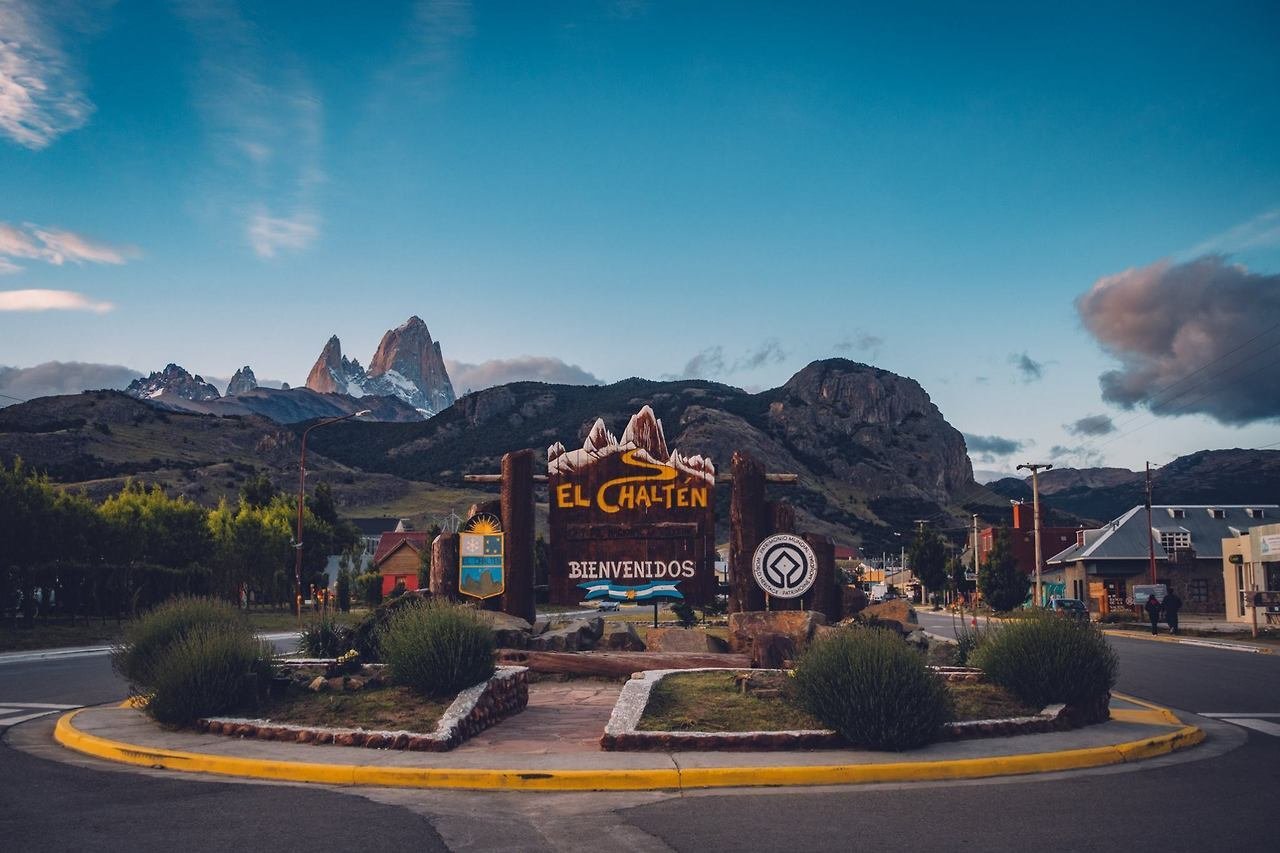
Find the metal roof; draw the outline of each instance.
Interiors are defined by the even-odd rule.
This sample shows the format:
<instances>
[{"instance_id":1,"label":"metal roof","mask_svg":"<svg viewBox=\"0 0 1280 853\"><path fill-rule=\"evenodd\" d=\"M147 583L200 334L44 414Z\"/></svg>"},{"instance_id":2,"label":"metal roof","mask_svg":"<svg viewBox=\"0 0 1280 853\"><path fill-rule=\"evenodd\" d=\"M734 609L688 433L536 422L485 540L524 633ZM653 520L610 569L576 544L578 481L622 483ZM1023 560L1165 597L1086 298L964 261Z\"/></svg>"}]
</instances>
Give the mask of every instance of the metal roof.
<instances>
[{"instance_id":1,"label":"metal roof","mask_svg":"<svg viewBox=\"0 0 1280 853\"><path fill-rule=\"evenodd\" d=\"M1084 545L1073 545L1048 559L1047 564L1064 564L1085 560L1129 560L1147 558L1153 539L1156 560L1168 560L1168 555L1159 540L1159 532L1190 532L1191 546L1199 559L1222 559L1221 539L1234 537L1241 531L1276 521L1280 516L1280 505L1271 504L1213 505L1153 505L1151 528L1147 527L1145 505L1138 505L1102 527L1084 531Z\"/></svg>"}]
</instances>

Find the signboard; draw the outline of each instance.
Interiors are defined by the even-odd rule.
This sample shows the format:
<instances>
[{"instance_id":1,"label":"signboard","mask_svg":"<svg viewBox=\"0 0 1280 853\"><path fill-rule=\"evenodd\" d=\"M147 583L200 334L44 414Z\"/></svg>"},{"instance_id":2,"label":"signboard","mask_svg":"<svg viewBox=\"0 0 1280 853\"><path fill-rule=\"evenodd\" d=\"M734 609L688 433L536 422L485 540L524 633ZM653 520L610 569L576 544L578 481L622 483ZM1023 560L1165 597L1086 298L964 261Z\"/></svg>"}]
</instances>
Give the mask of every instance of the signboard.
<instances>
[{"instance_id":1,"label":"signboard","mask_svg":"<svg viewBox=\"0 0 1280 853\"><path fill-rule=\"evenodd\" d=\"M1134 604L1139 607L1145 606L1149 598L1154 595L1158 602L1162 603L1167 593L1167 588L1165 584L1156 584L1152 585L1135 585L1133 588L1133 594Z\"/></svg>"},{"instance_id":2,"label":"signboard","mask_svg":"<svg viewBox=\"0 0 1280 853\"><path fill-rule=\"evenodd\" d=\"M505 589L505 568L504 537L499 520L490 515L482 514L471 518L459 533L460 566L459 571L459 593L479 599L485 599L501 595Z\"/></svg>"},{"instance_id":3,"label":"signboard","mask_svg":"<svg viewBox=\"0 0 1280 853\"><path fill-rule=\"evenodd\" d=\"M800 537L789 534L775 534L764 539L754 552L752 563L753 576L757 584L770 596L785 599L798 598L811 589L817 577L817 559L811 547Z\"/></svg>"},{"instance_id":4,"label":"signboard","mask_svg":"<svg viewBox=\"0 0 1280 853\"><path fill-rule=\"evenodd\" d=\"M1259 556L1262 561L1280 560L1280 534L1268 534L1259 536Z\"/></svg>"},{"instance_id":5,"label":"signboard","mask_svg":"<svg viewBox=\"0 0 1280 853\"><path fill-rule=\"evenodd\" d=\"M715 470L712 460L668 450L661 423L647 404L629 421L620 439L610 432L601 418L594 423L580 449L568 450L558 442L548 449L550 556L548 577L552 604L573 604L582 599L642 602L684 599L698 605L709 601L715 593L714 500Z\"/></svg>"}]
</instances>

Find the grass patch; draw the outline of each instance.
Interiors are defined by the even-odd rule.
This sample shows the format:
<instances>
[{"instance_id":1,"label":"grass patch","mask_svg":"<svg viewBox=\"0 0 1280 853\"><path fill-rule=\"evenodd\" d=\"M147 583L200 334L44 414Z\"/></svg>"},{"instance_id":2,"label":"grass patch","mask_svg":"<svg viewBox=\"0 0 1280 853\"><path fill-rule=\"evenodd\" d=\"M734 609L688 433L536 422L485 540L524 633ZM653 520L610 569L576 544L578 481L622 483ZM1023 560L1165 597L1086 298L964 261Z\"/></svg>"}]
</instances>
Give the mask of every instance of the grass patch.
<instances>
[{"instance_id":1,"label":"grass patch","mask_svg":"<svg viewBox=\"0 0 1280 853\"><path fill-rule=\"evenodd\" d=\"M753 686L784 691L780 698L766 698L737 692L734 671L675 674L663 678L653 689L638 729L642 731L692 731L715 732L809 730L826 728L798 706L789 697L789 677L782 673L753 672Z\"/></svg>"},{"instance_id":2,"label":"grass patch","mask_svg":"<svg viewBox=\"0 0 1280 853\"><path fill-rule=\"evenodd\" d=\"M27 628L10 620L0 629L0 652L11 652L71 647L108 645L119 641L122 635L124 624L110 620L105 622L95 619L88 622L78 621L74 625L68 622L37 619L33 627Z\"/></svg>"},{"instance_id":3,"label":"grass patch","mask_svg":"<svg viewBox=\"0 0 1280 853\"><path fill-rule=\"evenodd\" d=\"M433 732L442 714L452 701L452 697L440 700L432 700L421 698L405 687L390 686L380 688L338 693L314 692L304 689L291 689L285 698L273 701L261 710L261 716L274 722L296 725L335 728L360 728L368 730L405 731L427 734Z\"/></svg>"},{"instance_id":4,"label":"grass patch","mask_svg":"<svg viewBox=\"0 0 1280 853\"><path fill-rule=\"evenodd\" d=\"M256 632L269 633L297 630L299 623L298 619L291 610L252 610L247 613L247 619ZM344 613L330 607L327 613L328 618L335 623L348 626L353 626L359 623L367 611L363 608ZM323 615L310 609L304 609L302 616L302 625L306 625L321 621Z\"/></svg>"},{"instance_id":5,"label":"grass patch","mask_svg":"<svg viewBox=\"0 0 1280 853\"><path fill-rule=\"evenodd\" d=\"M1005 689L997 685L985 683L970 683L960 682L947 685L953 697L956 721L964 721L998 719L1021 716L1031 716L1039 713L1043 708L1034 708L1023 703Z\"/></svg>"},{"instance_id":6,"label":"grass patch","mask_svg":"<svg viewBox=\"0 0 1280 853\"><path fill-rule=\"evenodd\" d=\"M642 731L744 732L753 731L818 730L829 728L800 708L792 695L791 679L783 673L757 671L753 673L753 688L776 689L782 692L778 697L740 694L735 683L735 671L678 673L663 678L651 692L649 702L637 729ZM948 687L955 702L955 720L962 721L1029 716L1039 713L1042 709L1028 707L1003 688L993 684L949 683Z\"/></svg>"}]
</instances>

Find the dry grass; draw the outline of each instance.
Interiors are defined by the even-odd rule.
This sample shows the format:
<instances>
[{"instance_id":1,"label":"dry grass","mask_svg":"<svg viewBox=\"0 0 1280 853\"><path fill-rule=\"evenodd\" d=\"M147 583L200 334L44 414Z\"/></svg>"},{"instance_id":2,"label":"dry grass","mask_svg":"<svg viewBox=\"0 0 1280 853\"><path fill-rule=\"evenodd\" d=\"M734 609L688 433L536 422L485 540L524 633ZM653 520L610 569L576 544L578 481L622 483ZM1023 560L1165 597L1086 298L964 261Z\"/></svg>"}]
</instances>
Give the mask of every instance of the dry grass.
<instances>
[{"instance_id":1,"label":"dry grass","mask_svg":"<svg viewBox=\"0 0 1280 853\"><path fill-rule=\"evenodd\" d=\"M271 721L296 725L390 731L410 731L424 734L433 732L441 716L453 699L427 700L402 687L390 687L338 693L321 692L316 693L303 689L291 689L286 698L274 702L257 713Z\"/></svg>"},{"instance_id":2,"label":"dry grass","mask_svg":"<svg viewBox=\"0 0 1280 853\"><path fill-rule=\"evenodd\" d=\"M992 683L948 683L955 705L955 720L961 721L997 719L1038 714L1043 709L1027 706L1003 688Z\"/></svg>"},{"instance_id":3,"label":"dry grass","mask_svg":"<svg viewBox=\"0 0 1280 853\"><path fill-rule=\"evenodd\" d=\"M781 698L763 698L737 692L734 672L694 672L666 676L653 690L638 729L644 731L694 731L717 732L809 730L825 728L822 724L794 704L788 697L788 677L781 673L754 673L753 685L784 690Z\"/></svg>"}]
</instances>

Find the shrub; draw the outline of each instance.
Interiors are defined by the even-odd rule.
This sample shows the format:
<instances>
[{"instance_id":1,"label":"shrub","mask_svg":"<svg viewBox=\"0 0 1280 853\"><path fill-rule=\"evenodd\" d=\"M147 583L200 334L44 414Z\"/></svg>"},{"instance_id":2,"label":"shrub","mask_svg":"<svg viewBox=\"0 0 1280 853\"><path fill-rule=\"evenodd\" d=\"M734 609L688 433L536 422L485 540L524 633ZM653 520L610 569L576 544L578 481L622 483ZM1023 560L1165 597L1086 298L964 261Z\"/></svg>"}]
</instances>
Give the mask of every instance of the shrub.
<instances>
[{"instance_id":1,"label":"shrub","mask_svg":"<svg viewBox=\"0 0 1280 853\"><path fill-rule=\"evenodd\" d=\"M252 632L238 610L223 601L201 597L180 597L171 599L130 623L125 629L123 640L112 652L112 668L127 681L135 695L145 694L153 688L157 665L172 647L189 633L199 628L204 628L231 633L243 633L252 638Z\"/></svg>"},{"instance_id":2,"label":"shrub","mask_svg":"<svg viewBox=\"0 0 1280 853\"><path fill-rule=\"evenodd\" d=\"M437 600L403 606L390 620L379 639L381 654L392 680L426 697L445 696L486 680L493 675L495 646L491 628L470 607Z\"/></svg>"},{"instance_id":3,"label":"shrub","mask_svg":"<svg viewBox=\"0 0 1280 853\"><path fill-rule=\"evenodd\" d=\"M326 616L317 621L307 624L303 629L298 641L298 650L311 658L335 658L351 649L351 630Z\"/></svg>"},{"instance_id":4,"label":"shrub","mask_svg":"<svg viewBox=\"0 0 1280 853\"><path fill-rule=\"evenodd\" d=\"M693 607L688 601L683 599L676 602L669 607L676 619L679 626L686 628L692 627L697 622L697 617Z\"/></svg>"},{"instance_id":5,"label":"shrub","mask_svg":"<svg viewBox=\"0 0 1280 853\"><path fill-rule=\"evenodd\" d=\"M188 724L199 718L255 704L264 691L270 672L271 649L269 645L255 639L250 631L229 631L204 623L181 635L156 661L151 673L152 684L146 707L147 713L159 722L172 725Z\"/></svg>"},{"instance_id":6,"label":"shrub","mask_svg":"<svg viewBox=\"0 0 1280 853\"><path fill-rule=\"evenodd\" d=\"M851 628L837 632L813 643L797 664L795 672L796 697L809 712L839 733L853 745L881 749L901 750L919 747L936 739L953 714L950 695L943 681L927 668L922 657L906 645L896 633L881 629Z\"/></svg>"},{"instance_id":7,"label":"shrub","mask_svg":"<svg viewBox=\"0 0 1280 853\"><path fill-rule=\"evenodd\" d=\"M382 635L391 620L398 612L406 607L422 603L428 598L423 592L411 591L400 597L391 599L369 612L349 633L349 647L357 651L366 662L378 662L382 660L380 647Z\"/></svg>"},{"instance_id":8,"label":"shrub","mask_svg":"<svg viewBox=\"0 0 1280 853\"><path fill-rule=\"evenodd\" d=\"M1092 707L1104 700L1115 683L1118 671L1118 658L1096 625L1043 613L1033 612L1008 622L985 639L973 656L974 663L985 671L990 680L1008 689L1026 703L1038 707L1056 703L1064 703L1084 708Z\"/></svg>"},{"instance_id":9,"label":"shrub","mask_svg":"<svg viewBox=\"0 0 1280 853\"><path fill-rule=\"evenodd\" d=\"M998 630L998 623L993 623L988 619L985 627L978 623L975 616L971 623L970 619L962 613L952 615L953 631L957 641L954 658L954 664L958 666L966 666L970 665L975 652L992 634Z\"/></svg>"}]
</instances>

